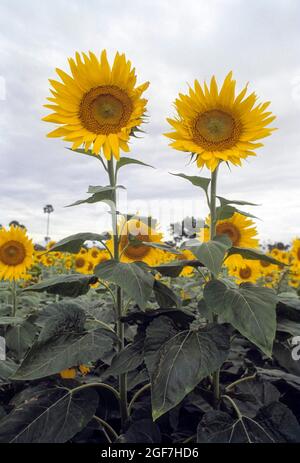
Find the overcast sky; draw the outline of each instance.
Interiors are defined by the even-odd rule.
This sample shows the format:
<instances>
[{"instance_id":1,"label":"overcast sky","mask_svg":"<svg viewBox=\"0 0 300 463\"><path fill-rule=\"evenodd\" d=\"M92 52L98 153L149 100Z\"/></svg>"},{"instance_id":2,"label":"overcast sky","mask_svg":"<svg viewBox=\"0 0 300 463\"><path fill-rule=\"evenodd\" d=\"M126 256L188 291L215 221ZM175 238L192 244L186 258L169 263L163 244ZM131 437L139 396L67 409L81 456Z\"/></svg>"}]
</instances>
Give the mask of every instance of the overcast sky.
<instances>
[{"instance_id":1,"label":"overcast sky","mask_svg":"<svg viewBox=\"0 0 300 463\"><path fill-rule=\"evenodd\" d=\"M98 161L69 151L62 140L45 138L46 133L55 127L40 120L48 112L42 107L49 92L48 78L55 78L55 67L68 70L67 59L77 51L93 51L98 54L106 47L111 60L117 50L125 53L135 66L140 82L150 80L151 86L147 92L149 121L144 138L133 141L131 155L154 166L156 170L132 166L124 168L119 181L128 188L127 197L131 211L145 213L150 200L150 212L158 217L164 229L169 219L168 212L173 211L173 218L178 219L189 213L203 217L208 213L201 191L179 178L171 176L168 172L182 172L209 176L209 170L199 171L195 165L188 166L188 155L171 149L162 133L169 130L165 118L174 114L172 103L179 92L187 91L187 83L196 78L202 81L215 74L219 82L232 69L240 88L249 81L251 90L255 90L262 100L272 100L271 110L278 116L275 125L279 130L265 140L265 146L239 168L221 167L218 190L220 195L232 199L242 199L261 204L258 208L247 209L262 219L257 224L261 240L288 241L300 233L300 129L300 0L291 0L165 0L0 0L0 223L5 225L14 218L24 223L35 240L41 241L45 235L46 218L42 207L49 202L56 208L51 217L51 235L55 240L80 231L101 231L108 226L105 205L86 205L65 209L64 206L85 197L88 185L106 185L107 181Z\"/></svg>"}]
</instances>

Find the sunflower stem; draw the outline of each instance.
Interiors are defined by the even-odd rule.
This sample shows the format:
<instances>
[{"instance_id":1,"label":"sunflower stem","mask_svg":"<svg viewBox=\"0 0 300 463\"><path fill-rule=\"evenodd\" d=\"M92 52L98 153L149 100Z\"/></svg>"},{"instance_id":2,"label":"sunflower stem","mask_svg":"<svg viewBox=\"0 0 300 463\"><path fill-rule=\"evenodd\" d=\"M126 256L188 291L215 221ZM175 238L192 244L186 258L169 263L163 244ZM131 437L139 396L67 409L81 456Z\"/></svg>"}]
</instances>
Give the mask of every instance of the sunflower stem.
<instances>
[{"instance_id":1,"label":"sunflower stem","mask_svg":"<svg viewBox=\"0 0 300 463\"><path fill-rule=\"evenodd\" d=\"M17 280L13 279L12 286L11 291L12 289L12 310L11 314L13 318L14 317L16 316L17 308L17 294L16 281Z\"/></svg>"},{"instance_id":2,"label":"sunflower stem","mask_svg":"<svg viewBox=\"0 0 300 463\"><path fill-rule=\"evenodd\" d=\"M117 209L116 186L116 172L113 159L108 161L107 168L109 176L110 184L113 188L112 195L111 212L112 218L113 240L113 245L114 251L113 256L116 261L120 261L119 248L119 241L117 221ZM123 310L122 309L123 302L122 297L122 292L120 287L117 287L116 291L115 304L117 319L117 335L119 339L118 348L119 353L124 347L124 326L120 319L121 319ZM121 374L119 377L120 408L121 418L121 423L123 428L128 417L127 394L127 381L126 374Z\"/></svg>"},{"instance_id":3,"label":"sunflower stem","mask_svg":"<svg viewBox=\"0 0 300 463\"><path fill-rule=\"evenodd\" d=\"M218 167L211 173L210 196L209 206L210 208L210 240L214 239L216 232L217 217L216 208L216 201L217 181ZM218 369L213 375L213 383L214 405L217 409L220 398L220 370ZM213 318L213 322L218 324L218 315L214 313ZM214 279L214 275L211 273L210 280Z\"/></svg>"}]
</instances>

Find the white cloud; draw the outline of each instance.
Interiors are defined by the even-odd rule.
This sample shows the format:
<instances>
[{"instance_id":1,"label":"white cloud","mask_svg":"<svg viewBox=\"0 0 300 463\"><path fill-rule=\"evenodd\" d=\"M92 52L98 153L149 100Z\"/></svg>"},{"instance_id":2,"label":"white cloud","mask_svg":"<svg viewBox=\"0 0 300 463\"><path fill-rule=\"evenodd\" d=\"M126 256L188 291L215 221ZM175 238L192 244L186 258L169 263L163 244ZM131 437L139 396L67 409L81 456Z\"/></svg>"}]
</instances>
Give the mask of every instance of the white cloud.
<instances>
[{"instance_id":1,"label":"white cloud","mask_svg":"<svg viewBox=\"0 0 300 463\"><path fill-rule=\"evenodd\" d=\"M45 134L50 128L40 120L46 112L42 106L48 94L48 78L54 78L56 66L66 69L66 58L78 50L93 50L98 52L107 47L111 57L116 50L125 51L136 67L140 81L151 80L151 86L148 91L150 120L144 138L133 143L132 154L157 167L156 171L130 167L123 171L120 182L127 186L130 201L151 198L164 202L178 200L178 211L183 210L182 201L193 201L199 197L199 215L206 215L204 200L200 192L180 179L169 175L170 171L197 173L195 165L187 166L187 156L168 148L168 141L161 134L168 128L164 118L173 113L172 102L179 91L185 91L188 83L195 78L206 79L214 72L220 81L231 68L242 86L247 80L262 99L272 100L272 109L278 116L276 123L279 130L266 140L263 148L241 168L233 168L231 173L224 166L220 176L220 194L232 198L245 199L264 204L251 212L263 218L258 227L262 239L289 240L300 231L299 200L300 137L299 132L299 41L300 35L298 22L300 7L298 0L255 0L251 2L244 0L182 1L168 0L129 1L115 0L65 0L39 1L2 0L0 7L0 66L1 86L5 81L5 99L0 97L0 223L7 223L14 218L24 222L35 239L43 239L45 232L45 218L42 207L47 203L53 203L55 210L51 217L52 236L56 238L78 231L96 231L106 226L104 215L105 206L82 206L65 210L65 205L84 196L89 184L104 184L106 180L96 161L67 151L62 141L45 139Z\"/></svg>"}]
</instances>

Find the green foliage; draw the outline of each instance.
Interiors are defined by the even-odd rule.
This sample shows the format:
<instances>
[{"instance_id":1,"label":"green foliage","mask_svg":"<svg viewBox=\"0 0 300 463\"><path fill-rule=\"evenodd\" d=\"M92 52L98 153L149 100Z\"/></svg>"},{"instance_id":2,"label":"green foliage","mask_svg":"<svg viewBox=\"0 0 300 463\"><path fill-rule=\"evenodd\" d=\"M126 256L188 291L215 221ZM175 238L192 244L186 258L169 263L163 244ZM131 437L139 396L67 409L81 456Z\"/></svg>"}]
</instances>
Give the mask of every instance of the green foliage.
<instances>
[{"instance_id":1,"label":"green foliage","mask_svg":"<svg viewBox=\"0 0 300 463\"><path fill-rule=\"evenodd\" d=\"M65 275L59 275L59 276L50 278L41 282L28 287L23 290L23 292L33 291L36 292L46 292L50 294L61 295L59 296L76 297L85 294L89 291L90 285L95 283L99 280L93 275L73 274L69 274Z\"/></svg>"},{"instance_id":2,"label":"green foliage","mask_svg":"<svg viewBox=\"0 0 300 463\"><path fill-rule=\"evenodd\" d=\"M51 248L48 252L57 252L57 251L61 252L78 253L83 244L87 241L96 241L101 242L106 240L110 237L108 233L101 234L91 233L86 233L78 233L67 237L59 241L53 246Z\"/></svg>"},{"instance_id":3,"label":"green foliage","mask_svg":"<svg viewBox=\"0 0 300 463\"><path fill-rule=\"evenodd\" d=\"M212 280L204 287L204 298L209 308L213 311L221 316L223 320L229 323L248 339L261 349L266 355L271 356L276 327L276 311L277 297L272 289L261 287L257 287L249 283L242 284L237 288L230 287L221 281L217 280Z\"/></svg>"}]
</instances>

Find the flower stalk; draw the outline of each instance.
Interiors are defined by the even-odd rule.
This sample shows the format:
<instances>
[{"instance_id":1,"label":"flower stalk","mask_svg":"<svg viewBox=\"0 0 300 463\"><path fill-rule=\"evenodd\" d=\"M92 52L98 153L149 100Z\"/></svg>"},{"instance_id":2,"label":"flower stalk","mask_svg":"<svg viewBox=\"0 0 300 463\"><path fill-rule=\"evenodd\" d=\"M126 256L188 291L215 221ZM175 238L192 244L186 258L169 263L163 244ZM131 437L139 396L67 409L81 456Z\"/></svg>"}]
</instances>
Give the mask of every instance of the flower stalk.
<instances>
[{"instance_id":1,"label":"flower stalk","mask_svg":"<svg viewBox=\"0 0 300 463\"><path fill-rule=\"evenodd\" d=\"M116 261L120 261L119 248L119 242L117 216L117 207L116 184L116 172L113 159L110 159L107 164L107 169L109 176L110 186L113 187L112 194L111 210L113 237L113 250L114 248L113 256ZM122 306L123 306L122 294L121 287L116 287L115 305L117 324L117 335L119 340L118 347L119 353L124 347L124 326L121 320L123 312ZM119 377L120 410L122 427L124 425L128 417L127 394L127 381L126 374L121 374Z\"/></svg>"},{"instance_id":2,"label":"flower stalk","mask_svg":"<svg viewBox=\"0 0 300 463\"><path fill-rule=\"evenodd\" d=\"M209 203L210 213L210 240L213 240L216 234L217 215L216 208L216 203L217 181L218 167L211 173L210 194L210 199ZM220 370L218 369L213 375L213 383L214 405L216 409L220 399ZM218 315L214 313L213 318L214 323L218 323ZM210 279L214 279L214 275L211 273Z\"/></svg>"}]
</instances>

